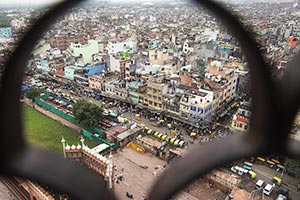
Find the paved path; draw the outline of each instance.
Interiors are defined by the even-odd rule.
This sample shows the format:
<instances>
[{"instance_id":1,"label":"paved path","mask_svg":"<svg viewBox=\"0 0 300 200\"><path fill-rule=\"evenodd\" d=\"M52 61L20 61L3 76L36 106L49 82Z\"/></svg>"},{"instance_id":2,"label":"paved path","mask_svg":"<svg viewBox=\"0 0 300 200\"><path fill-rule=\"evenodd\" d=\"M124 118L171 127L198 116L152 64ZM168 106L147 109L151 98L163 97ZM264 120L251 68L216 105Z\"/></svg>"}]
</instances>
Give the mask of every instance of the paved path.
<instances>
[{"instance_id":1,"label":"paved path","mask_svg":"<svg viewBox=\"0 0 300 200\"><path fill-rule=\"evenodd\" d=\"M153 184L164 170L164 165L166 165L166 162L155 157L155 155L147 154L149 153L142 154L130 148L126 148L113 155L113 161L116 166L115 175L122 174L125 180L119 182L115 184L115 193L119 199L124 200L128 199L126 196L126 191L133 195L135 199L139 199L143 194L146 195L150 190ZM190 199L191 200L195 200L198 199L185 192L182 193L173 199L184 200ZM147 167L146 169L141 167L143 166Z\"/></svg>"},{"instance_id":2,"label":"paved path","mask_svg":"<svg viewBox=\"0 0 300 200\"><path fill-rule=\"evenodd\" d=\"M253 167L254 171L258 174L257 178L260 179L264 180L267 183L272 183L272 180L274 176L276 176L281 177L281 173L277 172L276 170L264 165L256 164L254 164ZM297 189L297 184L298 184L300 180L289 176L287 174L283 174L282 179L282 184L290 189L290 198L293 200L300 200L300 193Z\"/></svg>"}]
</instances>

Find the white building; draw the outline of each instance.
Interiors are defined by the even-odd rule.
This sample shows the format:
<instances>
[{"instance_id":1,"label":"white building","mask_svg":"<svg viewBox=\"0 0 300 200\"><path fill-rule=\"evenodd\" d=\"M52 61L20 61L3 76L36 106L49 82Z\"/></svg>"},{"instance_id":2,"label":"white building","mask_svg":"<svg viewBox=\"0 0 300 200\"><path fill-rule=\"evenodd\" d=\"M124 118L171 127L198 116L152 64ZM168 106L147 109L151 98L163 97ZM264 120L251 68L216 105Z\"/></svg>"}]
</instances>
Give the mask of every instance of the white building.
<instances>
[{"instance_id":1,"label":"white building","mask_svg":"<svg viewBox=\"0 0 300 200\"><path fill-rule=\"evenodd\" d=\"M137 41L135 37L133 35L132 37L127 40L128 41L123 41L119 42L113 41L108 42L106 49L107 49L108 54L115 54L120 53L126 51L130 53L135 53L137 50Z\"/></svg>"}]
</instances>

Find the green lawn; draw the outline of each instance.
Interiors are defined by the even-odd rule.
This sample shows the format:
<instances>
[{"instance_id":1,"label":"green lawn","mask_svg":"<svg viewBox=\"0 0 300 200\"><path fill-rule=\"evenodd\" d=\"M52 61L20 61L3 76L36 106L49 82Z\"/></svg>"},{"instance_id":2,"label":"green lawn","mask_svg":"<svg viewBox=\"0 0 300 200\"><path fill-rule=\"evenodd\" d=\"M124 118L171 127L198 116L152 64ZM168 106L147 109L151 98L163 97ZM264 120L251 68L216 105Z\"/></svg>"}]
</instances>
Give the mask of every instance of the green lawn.
<instances>
[{"instance_id":1,"label":"green lawn","mask_svg":"<svg viewBox=\"0 0 300 200\"><path fill-rule=\"evenodd\" d=\"M63 135L66 141L69 145L75 144L76 146L80 141L79 134L66 127L63 126L59 123L40 113L28 106L23 106L23 118L24 130L26 138L30 142L43 147L49 150L57 152L62 155L62 149L61 138ZM95 142L85 139L85 144L91 148L97 145Z\"/></svg>"}]
</instances>

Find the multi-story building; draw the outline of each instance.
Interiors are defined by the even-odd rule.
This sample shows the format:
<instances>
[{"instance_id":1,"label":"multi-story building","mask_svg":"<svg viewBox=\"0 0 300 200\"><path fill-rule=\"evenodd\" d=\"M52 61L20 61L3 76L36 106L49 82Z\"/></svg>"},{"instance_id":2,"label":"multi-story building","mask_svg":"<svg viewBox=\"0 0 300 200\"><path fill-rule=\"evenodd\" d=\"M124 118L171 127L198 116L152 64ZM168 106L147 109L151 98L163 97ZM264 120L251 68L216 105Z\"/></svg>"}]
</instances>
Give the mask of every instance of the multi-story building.
<instances>
[{"instance_id":1,"label":"multi-story building","mask_svg":"<svg viewBox=\"0 0 300 200\"><path fill-rule=\"evenodd\" d=\"M231 102L232 101L237 97L237 93L239 84L239 79L238 75L234 72L235 68L230 68L229 66L223 67L220 62L216 61L218 62L212 61L208 67L208 73L205 74L204 82L204 86L209 89L213 91L215 96L214 105L215 109L218 109L219 107Z\"/></svg>"},{"instance_id":2,"label":"multi-story building","mask_svg":"<svg viewBox=\"0 0 300 200\"><path fill-rule=\"evenodd\" d=\"M130 82L128 85L128 98L129 102L131 102L135 104L142 103L143 101L143 99L138 98L140 97L139 93L144 93L146 89L147 85L146 86L146 81L142 80L138 79L140 80Z\"/></svg>"},{"instance_id":3,"label":"multi-story building","mask_svg":"<svg viewBox=\"0 0 300 200\"><path fill-rule=\"evenodd\" d=\"M114 98L116 98L122 100L127 100L128 98L128 94L127 85L125 81L126 80L111 80L113 81L106 82L104 83L105 91L103 91L105 94L110 96Z\"/></svg>"},{"instance_id":4,"label":"multi-story building","mask_svg":"<svg viewBox=\"0 0 300 200\"><path fill-rule=\"evenodd\" d=\"M160 50L150 50L149 53L149 62L153 64L160 65L164 65L167 61L172 60L173 56L174 55L169 53L165 50L166 51Z\"/></svg>"},{"instance_id":5,"label":"multi-story building","mask_svg":"<svg viewBox=\"0 0 300 200\"><path fill-rule=\"evenodd\" d=\"M50 71L51 70L49 66L49 63L47 59L36 59L35 62L37 70L41 71L42 72L46 72L46 73Z\"/></svg>"},{"instance_id":6,"label":"multi-story building","mask_svg":"<svg viewBox=\"0 0 300 200\"><path fill-rule=\"evenodd\" d=\"M164 95L164 108L167 113L172 114L176 116L179 116L180 114L180 101L181 95L179 94L172 93L174 94L168 94Z\"/></svg>"},{"instance_id":7,"label":"multi-story building","mask_svg":"<svg viewBox=\"0 0 300 200\"><path fill-rule=\"evenodd\" d=\"M104 87L103 85L105 80L104 79L102 75L92 75L88 77L88 79L89 87L96 90L101 91L105 88Z\"/></svg>"},{"instance_id":8,"label":"multi-story building","mask_svg":"<svg viewBox=\"0 0 300 200\"><path fill-rule=\"evenodd\" d=\"M84 65L93 63L93 55L98 54L98 45L97 41L93 40L89 40L87 44L73 43L73 41L67 49L67 52L72 55L70 56L77 57L82 57L82 64Z\"/></svg>"},{"instance_id":9,"label":"multi-story building","mask_svg":"<svg viewBox=\"0 0 300 200\"><path fill-rule=\"evenodd\" d=\"M113 55L110 55L109 64L110 71L114 73L118 73L120 78L124 78L123 79L130 76L130 66L132 63L132 61L130 59L117 56Z\"/></svg>"},{"instance_id":10,"label":"multi-story building","mask_svg":"<svg viewBox=\"0 0 300 200\"><path fill-rule=\"evenodd\" d=\"M168 89L168 85L163 83L157 83L149 81L147 84L147 96L145 95L144 103L151 109L160 110L158 111L163 111L163 105L164 95L167 94Z\"/></svg>"},{"instance_id":11,"label":"multi-story building","mask_svg":"<svg viewBox=\"0 0 300 200\"><path fill-rule=\"evenodd\" d=\"M75 71L79 69L81 69L81 68L74 66L66 66L68 67L64 67L64 71L65 77L66 78L70 80L74 80Z\"/></svg>"},{"instance_id":12,"label":"multi-story building","mask_svg":"<svg viewBox=\"0 0 300 200\"><path fill-rule=\"evenodd\" d=\"M109 41L107 45L107 51L110 55L124 52L135 53L137 50L137 41L135 36L133 36L126 41Z\"/></svg>"},{"instance_id":13,"label":"multi-story building","mask_svg":"<svg viewBox=\"0 0 300 200\"><path fill-rule=\"evenodd\" d=\"M79 44L77 43L84 44L85 42L85 40L83 35L79 33L64 33L66 34L53 35L55 36L51 37L50 42L51 46L57 48L61 50L66 50L69 46L72 43Z\"/></svg>"},{"instance_id":14,"label":"multi-story building","mask_svg":"<svg viewBox=\"0 0 300 200\"><path fill-rule=\"evenodd\" d=\"M245 131L248 130L250 121L250 117L251 113L250 108L250 103L248 102L243 102L234 115L232 120L231 127L241 131Z\"/></svg>"},{"instance_id":15,"label":"multi-story building","mask_svg":"<svg viewBox=\"0 0 300 200\"><path fill-rule=\"evenodd\" d=\"M213 92L205 90L200 89L199 91L192 90L190 96L190 102L189 121L196 123L199 122L210 119L213 109Z\"/></svg>"},{"instance_id":16,"label":"multi-story building","mask_svg":"<svg viewBox=\"0 0 300 200\"><path fill-rule=\"evenodd\" d=\"M10 27L3 27L5 28L0 28L0 37L8 37L12 36L12 28Z\"/></svg>"}]
</instances>

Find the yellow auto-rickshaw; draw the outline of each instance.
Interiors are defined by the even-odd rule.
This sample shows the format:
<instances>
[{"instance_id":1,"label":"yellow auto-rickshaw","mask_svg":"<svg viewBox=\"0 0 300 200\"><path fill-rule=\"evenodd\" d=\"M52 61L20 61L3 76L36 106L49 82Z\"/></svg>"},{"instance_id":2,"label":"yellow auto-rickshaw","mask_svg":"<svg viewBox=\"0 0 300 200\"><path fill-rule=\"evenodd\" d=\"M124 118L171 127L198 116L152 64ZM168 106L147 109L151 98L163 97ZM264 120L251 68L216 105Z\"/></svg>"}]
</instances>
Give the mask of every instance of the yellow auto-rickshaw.
<instances>
[{"instance_id":1,"label":"yellow auto-rickshaw","mask_svg":"<svg viewBox=\"0 0 300 200\"><path fill-rule=\"evenodd\" d=\"M282 181L282 179L276 176L274 176L272 180L272 182L276 184L276 185L280 185Z\"/></svg>"},{"instance_id":2,"label":"yellow auto-rickshaw","mask_svg":"<svg viewBox=\"0 0 300 200\"><path fill-rule=\"evenodd\" d=\"M184 147L185 141L184 142L183 140L179 142L179 147L182 147L180 148Z\"/></svg>"},{"instance_id":3,"label":"yellow auto-rickshaw","mask_svg":"<svg viewBox=\"0 0 300 200\"><path fill-rule=\"evenodd\" d=\"M176 133L176 130L170 130L171 134L176 135L177 131Z\"/></svg>"},{"instance_id":4,"label":"yellow auto-rickshaw","mask_svg":"<svg viewBox=\"0 0 300 200\"><path fill-rule=\"evenodd\" d=\"M256 173L251 170L247 172L249 173L249 176L253 179L257 178L256 177Z\"/></svg>"},{"instance_id":5,"label":"yellow auto-rickshaw","mask_svg":"<svg viewBox=\"0 0 300 200\"><path fill-rule=\"evenodd\" d=\"M165 140L167 137L167 135L164 135L160 138L163 140Z\"/></svg>"},{"instance_id":6,"label":"yellow auto-rickshaw","mask_svg":"<svg viewBox=\"0 0 300 200\"><path fill-rule=\"evenodd\" d=\"M139 120L141 120L141 116L138 114L135 115L135 120L141 121Z\"/></svg>"},{"instance_id":7,"label":"yellow auto-rickshaw","mask_svg":"<svg viewBox=\"0 0 300 200\"><path fill-rule=\"evenodd\" d=\"M177 138L171 138L170 141L171 144L175 144L174 143L176 139Z\"/></svg>"}]
</instances>

